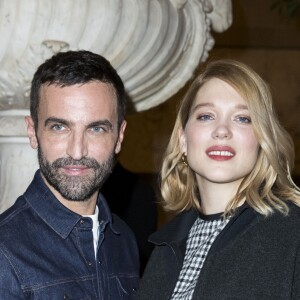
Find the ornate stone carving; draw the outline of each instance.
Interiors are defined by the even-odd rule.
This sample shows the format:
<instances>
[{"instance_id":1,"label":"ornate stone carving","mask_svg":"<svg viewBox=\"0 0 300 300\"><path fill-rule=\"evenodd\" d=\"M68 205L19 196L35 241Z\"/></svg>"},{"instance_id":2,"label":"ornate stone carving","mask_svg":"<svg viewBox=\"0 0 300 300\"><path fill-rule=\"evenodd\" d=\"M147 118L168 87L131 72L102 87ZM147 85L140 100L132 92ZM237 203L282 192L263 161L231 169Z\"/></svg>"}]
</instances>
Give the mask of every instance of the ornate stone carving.
<instances>
[{"instance_id":1,"label":"ornate stone carving","mask_svg":"<svg viewBox=\"0 0 300 300\"><path fill-rule=\"evenodd\" d=\"M29 110L9 110L1 111L0 109L0 139L2 136L11 137L25 137L26 135L26 130L24 118L26 115L30 115L30 114Z\"/></svg>"},{"instance_id":2,"label":"ornate stone carving","mask_svg":"<svg viewBox=\"0 0 300 300\"><path fill-rule=\"evenodd\" d=\"M0 205L0 210L13 202L16 198L12 191L17 191L17 185L22 190L30 182L32 172L36 167L35 151L28 149L29 145L13 138L26 136L24 115L28 114L30 81L38 65L58 51L85 49L104 55L118 71L124 82L132 103L133 110L138 111L146 110L163 102L172 96L189 80L198 64L205 61L214 42L210 32L212 28L217 31L224 31L232 24L231 0L109 0L51 0L1 0L0 5L0 34L1 38L0 51L0 172L0 199L6 203Z\"/></svg>"},{"instance_id":3,"label":"ornate stone carving","mask_svg":"<svg viewBox=\"0 0 300 300\"><path fill-rule=\"evenodd\" d=\"M0 141L0 212L1 212L8 208L17 198L19 196L24 193L28 185L32 179L35 171L38 167L36 151L31 148L26 137L6 137L8 138L1 137Z\"/></svg>"},{"instance_id":4,"label":"ornate stone carving","mask_svg":"<svg viewBox=\"0 0 300 300\"><path fill-rule=\"evenodd\" d=\"M0 109L17 109L29 107L28 90L33 73L38 65L53 54L59 51L82 49L87 49L102 54L109 59L116 68L124 81L125 85L137 111L148 109L161 103L179 90L190 78L198 63L205 60L214 42L210 34L211 26L218 32L226 30L232 23L231 1L203 0L101 0L64 1L56 0L49 1L43 0L2 0L0 4L0 33L1 37L0 58Z\"/></svg>"}]
</instances>

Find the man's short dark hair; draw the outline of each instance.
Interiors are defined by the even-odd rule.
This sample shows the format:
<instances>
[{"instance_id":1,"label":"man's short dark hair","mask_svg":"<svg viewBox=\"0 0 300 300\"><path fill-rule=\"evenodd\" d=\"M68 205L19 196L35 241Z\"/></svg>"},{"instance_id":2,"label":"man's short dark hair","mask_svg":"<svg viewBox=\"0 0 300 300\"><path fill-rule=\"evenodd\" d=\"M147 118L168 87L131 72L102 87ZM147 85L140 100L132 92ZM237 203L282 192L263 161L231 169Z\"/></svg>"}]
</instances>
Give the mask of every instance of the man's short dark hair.
<instances>
[{"instance_id":1,"label":"man's short dark hair","mask_svg":"<svg viewBox=\"0 0 300 300\"><path fill-rule=\"evenodd\" d=\"M74 51L60 52L50 58L40 65L35 73L31 84L30 103L30 112L36 128L38 123L38 113L40 98L40 91L43 84L51 85L52 84L57 85L62 87L88 83L94 81L99 81L104 83L111 84L115 91L117 98L118 122L119 127L124 119L126 107L126 95L123 82L116 71L106 59L100 55L91 52L89 51L81 50L79 51Z\"/></svg>"}]
</instances>

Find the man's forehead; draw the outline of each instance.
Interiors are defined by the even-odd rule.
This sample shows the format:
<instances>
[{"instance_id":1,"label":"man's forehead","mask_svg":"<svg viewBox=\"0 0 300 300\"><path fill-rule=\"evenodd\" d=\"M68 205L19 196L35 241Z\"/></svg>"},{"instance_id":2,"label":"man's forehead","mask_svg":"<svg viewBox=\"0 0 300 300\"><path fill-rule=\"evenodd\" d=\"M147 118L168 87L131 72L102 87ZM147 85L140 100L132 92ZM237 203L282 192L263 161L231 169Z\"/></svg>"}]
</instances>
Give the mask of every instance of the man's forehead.
<instances>
[{"instance_id":1,"label":"man's forehead","mask_svg":"<svg viewBox=\"0 0 300 300\"><path fill-rule=\"evenodd\" d=\"M70 86L63 86L63 87L56 85L45 85L41 87L40 103L39 112L44 111L53 113L54 112L62 117L67 116L72 119L84 117L96 119L99 118L106 118L112 121L117 117L117 105L118 105L114 89L110 84L99 82L91 82L86 84L78 84Z\"/></svg>"},{"instance_id":2,"label":"man's forehead","mask_svg":"<svg viewBox=\"0 0 300 300\"><path fill-rule=\"evenodd\" d=\"M54 99L56 100L71 99L75 100L80 99L93 100L97 105L97 102L103 103L101 100L105 100L109 103L112 103L117 106L118 105L117 96L115 89L111 84L98 81L94 81L83 84L77 84L65 86L60 85L56 84L45 84L41 86L40 93L40 103L44 100L50 101Z\"/></svg>"},{"instance_id":3,"label":"man's forehead","mask_svg":"<svg viewBox=\"0 0 300 300\"><path fill-rule=\"evenodd\" d=\"M100 80L93 80L83 83L67 84L59 82L49 82L43 83L40 87L40 93L44 93L50 90L57 90L57 91L66 89L74 87L74 88L78 88L92 86L97 86L100 88L106 89L108 91L116 97L117 97L117 93L115 87L111 83L99 81Z\"/></svg>"}]
</instances>

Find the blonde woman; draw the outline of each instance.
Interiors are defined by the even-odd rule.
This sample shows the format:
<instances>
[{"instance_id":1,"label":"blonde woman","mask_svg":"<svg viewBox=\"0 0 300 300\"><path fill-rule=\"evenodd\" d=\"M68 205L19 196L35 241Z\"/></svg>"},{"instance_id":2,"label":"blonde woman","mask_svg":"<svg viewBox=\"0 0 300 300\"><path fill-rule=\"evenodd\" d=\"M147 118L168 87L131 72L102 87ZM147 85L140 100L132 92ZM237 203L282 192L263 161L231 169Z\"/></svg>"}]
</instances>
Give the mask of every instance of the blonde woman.
<instances>
[{"instance_id":1,"label":"blonde woman","mask_svg":"<svg viewBox=\"0 0 300 300\"><path fill-rule=\"evenodd\" d=\"M205 300L236 299L300 299L300 193L290 177L295 155L292 140L280 124L273 107L271 94L267 85L251 68L239 62L231 60L222 60L209 63L201 75L194 80L181 104L174 128L165 156L161 172L162 182L161 191L166 209L178 212L177 216L149 238L156 245L145 271L137 299L157 300L162 299L201 299Z\"/></svg>"}]
</instances>

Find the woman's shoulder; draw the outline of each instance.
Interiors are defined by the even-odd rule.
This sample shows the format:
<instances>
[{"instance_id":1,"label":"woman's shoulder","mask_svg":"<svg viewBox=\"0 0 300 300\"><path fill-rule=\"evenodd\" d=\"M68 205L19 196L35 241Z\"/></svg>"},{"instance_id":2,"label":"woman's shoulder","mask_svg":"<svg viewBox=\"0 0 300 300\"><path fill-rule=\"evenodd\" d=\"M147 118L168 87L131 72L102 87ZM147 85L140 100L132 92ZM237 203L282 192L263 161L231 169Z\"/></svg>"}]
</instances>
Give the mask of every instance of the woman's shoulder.
<instances>
[{"instance_id":1,"label":"woman's shoulder","mask_svg":"<svg viewBox=\"0 0 300 300\"><path fill-rule=\"evenodd\" d=\"M294 220L295 218L295 221L299 221L300 223L300 201L298 205L292 201L288 200L285 201L285 202L288 208L288 214L276 213L282 215L287 218L290 219Z\"/></svg>"},{"instance_id":2,"label":"woman's shoulder","mask_svg":"<svg viewBox=\"0 0 300 300\"><path fill-rule=\"evenodd\" d=\"M300 234L300 207L291 201L285 201L288 207L288 211L286 214L278 211L277 210L273 212L273 213L266 217L261 217L261 224L266 224L264 225L270 224L274 228L278 227L278 231L279 230L283 228L287 228L294 231L294 228Z\"/></svg>"},{"instance_id":3,"label":"woman's shoulder","mask_svg":"<svg viewBox=\"0 0 300 300\"><path fill-rule=\"evenodd\" d=\"M295 204L295 203L291 201L287 201L287 203L289 210L287 215L285 216L296 222L300 223L300 203L299 201L299 206Z\"/></svg>"}]
</instances>

